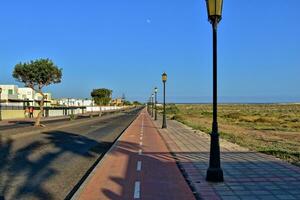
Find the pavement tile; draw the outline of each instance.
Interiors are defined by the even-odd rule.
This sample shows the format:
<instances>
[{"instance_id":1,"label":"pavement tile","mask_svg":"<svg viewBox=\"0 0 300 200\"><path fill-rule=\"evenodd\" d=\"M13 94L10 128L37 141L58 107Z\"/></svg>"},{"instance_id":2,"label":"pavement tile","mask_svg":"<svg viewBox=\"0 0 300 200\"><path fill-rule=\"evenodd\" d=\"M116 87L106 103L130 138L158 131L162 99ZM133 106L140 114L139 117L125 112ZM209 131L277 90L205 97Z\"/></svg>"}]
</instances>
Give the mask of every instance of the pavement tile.
<instances>
[{"instance_id":1,"label":"pavement tile","mask_svg":"<svg viewBox=\"0 0 300 200\"><path fill-rule=\"evenodd\" d=\"M220 197L222 198L220 199L225 200L240 200L240 198L234 195L224 195Z\"/></svg>"},{"instance_id":2,"label":"pavement tile","mask_svg":"<svg viewBox=\"0 0 300 200\"><path fill-rule=\"evenodd\" d=\"M291 195L285 195L287 194L283 195L275 195L275 197L281 200L294 200L297 198Z\"/></svg>"},{"instance_id":3,"label":"pavement tile","mask_svg":"<svg viewBox=\"0 0 300 200\"><path fill-rule=\"evenodd\" d=\"M259 199L264 200L272 200L276 199L276 197L272 195L262 195L258 196Z\"/></svg>"},{"instance_id":4,"label":"pavement tile","mask_svg":"<svg viewBox=\"0 0 300 200\"><path fill-rule=\"evenodd\" d=\"M259 197L251 195L239 195L238 197L242 200L259 200Z\"/></svg>"},{"instance_id":5,"label":"pavement tile","mask_svg":"<svg viewBox=\"0 0 300 200\"><path fill-rule=\"evenodd\" d=\"M223 148L221 140L221 152L222 164L225 181L221 187L214 183L209 183L208 186L212 188L224 199L267 199L292 198L297 199L300 188L300 168L284 162L272 156L246 150L232 149L229 147ZM206 171L208 167L209 149L209 144L210 140L208 135L199 131L195 132L195 131L176 121L168 121L168 129L159 130L165 141L172 140L172 146L169 146L170 150L176 149L176 156L180 158L179 163L183 159L188 160L194 164L195 168L193 169L188 168L185 172L188 177L192 180L199 179L201 183L205 182ZM195 191L211 191L207 187L203 188L203 184L196 184ZM160 121L156 122L158 127L160 127ZM198 171L199 176L194 178Z\"/></svg>"}]
</instances>

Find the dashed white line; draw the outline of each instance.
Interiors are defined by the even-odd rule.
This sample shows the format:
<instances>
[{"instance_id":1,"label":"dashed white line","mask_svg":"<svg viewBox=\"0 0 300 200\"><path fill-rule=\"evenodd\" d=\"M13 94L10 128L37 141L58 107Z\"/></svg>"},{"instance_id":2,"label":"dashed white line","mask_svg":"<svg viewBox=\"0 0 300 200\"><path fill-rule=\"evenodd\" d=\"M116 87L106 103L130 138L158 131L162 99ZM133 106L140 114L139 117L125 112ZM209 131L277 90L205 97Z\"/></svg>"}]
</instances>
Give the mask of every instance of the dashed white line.
<instances>
[{"instance_id":1,"label":"dashed white line","mask_svg":"<svg viewBox=\"0 0 300 200\"><path fill-rule=\"evenodd\" d=\"M142 140L139 144L140 144L141 147L143 143L142 144Z\"/></svg>"},{"instance_id":2,"label":"dashed white line","mask_svg":"<svg viewBox=\"0 0 300 200\"><path fill-rule=\"evenodd\" d=\"M137 171L141 171L142 163L143 162L139 161L137 163L137 168L136 169Z\"/></svg>"},{"instance_id":3,"label":"dashed white line","mask_svg":"<svg viewBox=\"0 0 300 200\"><path fill-rule=\"evenodd\" d=\"M140 155L142 155L142 149L140 149L138 153Z\"/></svg>"},{"instance_id":4,"label":"dashed white line","mask_svg":"<svg viewBox=\"0 0 300 200\"><path fill-rule=\"evenodd\" d=\"M134 199L139 199L140 197L140 181L136 181L135 183L134 192Z\"/></svg>"}]
</instances>

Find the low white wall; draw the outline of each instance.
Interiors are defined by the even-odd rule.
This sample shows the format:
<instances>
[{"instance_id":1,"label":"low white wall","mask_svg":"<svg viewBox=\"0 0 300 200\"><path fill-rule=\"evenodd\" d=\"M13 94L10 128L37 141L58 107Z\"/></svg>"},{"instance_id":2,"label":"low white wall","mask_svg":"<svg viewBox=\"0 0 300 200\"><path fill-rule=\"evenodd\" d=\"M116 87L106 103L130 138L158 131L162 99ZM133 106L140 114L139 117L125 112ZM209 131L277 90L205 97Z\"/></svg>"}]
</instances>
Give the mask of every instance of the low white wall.
<instances>
[{"instance_id":1,"label":"low white wall","mask_svg":"<svg viewBox=\"0 0 300 200\"><path fill-rule=\"evenodd\" d=\"M56 117L69 115L74 114L74 115L78 114L82 114L88 112L100 112L100 107L96 106L92 107L87 107L86 109L78 108L69 108L63 109L65 108L55 109L49 109L45 108L44 112L45 116L50 117ZM14 108L16 109L1 109L2 119L21 119L26 117L24 113L25 113L25 110L18 108ZM102 106L101 109L102 112L109 111L118 110L126 108L126 106ZM35 110L34 112L34 116L36 116L39 111L40 110Z\"/></svg>"},{"instance_id":2,"label":"low white wall","mask_svg":"<svg viewBox=\"0 0 300 200\"><path fill-rule=\"evenodd\" d=\"M100 106L102 107L96 106L92 106L94 107L87 107L87 112L93 112L108 111L115 110L119 110L124 108L124 106Z\"/></svg>"},{"instance_id":3,"label":"low white wall","mask_svg":"<svg viewBox=\"0 0 300 200\"><path fill-rule=\"evenodd\" d=\"M62 110L49 110L49 115L50 117L55 116L63 116L64 115L64 111Z\"/></svg>"}]
</instances>

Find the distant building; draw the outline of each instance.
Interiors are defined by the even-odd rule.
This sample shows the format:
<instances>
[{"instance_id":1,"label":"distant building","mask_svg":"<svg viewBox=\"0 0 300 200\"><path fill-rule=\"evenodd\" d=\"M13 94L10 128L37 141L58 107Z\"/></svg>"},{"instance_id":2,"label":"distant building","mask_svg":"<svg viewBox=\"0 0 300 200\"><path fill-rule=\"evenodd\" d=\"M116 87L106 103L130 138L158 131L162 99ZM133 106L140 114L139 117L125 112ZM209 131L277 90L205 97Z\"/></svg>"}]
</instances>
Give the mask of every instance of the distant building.
<instances>
[{"instance_id":1,"label":"distant building","mask_svg":"<svg viewBox=\"0 0 300 200\"><path fill-rule=\"evenodd\" d=\"M28 100L32 100L31 101L35 99L35 93L33 89L29 88L18 88L18 99Z\"/></svg>"},{"instance_id":2,"label":"distant building","mask_svg":"<svg viewBox=\"0 0 300 200\"><path fill-rule=\"evenodd\" d=\"M18 87L15 85L0 85L0 88L2 88L1 98L3 102L4 99L4 101L10 99L17 100L18 98Z\"/></svg>"},{"instance_id":3,"label":"distant building","mask_svg":"<svg viewBox=\"0 0 300 200\"><path fill-rule=\"evenodd\" d=\"M1 99L1 101L3 105L12 106L39 106L39 104L43 96L39 93L30 88L26 87L19 87L15 85L0 85L0 88L2 88ZM94 106L94 101L90 99L79 99L71 98L53 99L51 93L44 92L43 94L45 95L44 102L44 106L48 107L53 106L85 106L83 107L90 106Z\"/></svg>"},{"instance_id":4,"label":"distant building","mask_svg":"<svg viewBox=\"0 0 300 200\"><path fill-rule=\"evenodd\" d=\"M38 92L37 94L33 89L27 87L21 88L15 85L0 85L0 88L2 88L1 98L2 104L10 106L38 106L40 101L41 101L41 96ZM48 96L45 100L45 106L50 106L52 97L51 93L46 93L44 94Z\"/></svg>"},{"instance_id":5,"label":"distant building","mask_svg":"<svg viewBox=\"0 0 300 200\"><path fill-rule=\"evenodd\" d=\"M62 106L66 106L70 107L75 106L92 106L94 105L94 101L89 99L83 99L67 98L57 99L58 105Z\"/></svg>"},{"instance_id":6,"label":"distant building","mask_svg":"<svg viewBox=\"0 0 300 200\"><path fill-rule=\"evenodd\" d=\"M123 105L124 101L123 98L115 98L117 99L113 99L111 102L111 104L116 106Z\"/></svg>"}]
</instances>

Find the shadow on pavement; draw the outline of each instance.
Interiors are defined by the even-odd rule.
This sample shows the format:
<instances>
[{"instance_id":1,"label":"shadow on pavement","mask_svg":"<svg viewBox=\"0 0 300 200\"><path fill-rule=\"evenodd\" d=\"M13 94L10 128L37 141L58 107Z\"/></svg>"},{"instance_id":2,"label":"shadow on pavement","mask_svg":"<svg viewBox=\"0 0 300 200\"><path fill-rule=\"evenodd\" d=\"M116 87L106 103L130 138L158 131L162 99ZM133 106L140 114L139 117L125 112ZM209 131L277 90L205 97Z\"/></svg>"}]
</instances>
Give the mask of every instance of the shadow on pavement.
<instances>
[{"instance_id":1,"label":"shadow on pavement","mask_svg":"<svg viewBox=\"0 0 300 200\"><path fill-rule=\"evenodd\" d=\"M43 133L46 135L46 139L34 141L16 150L15 149L13 141L0 142L0 200L17 199L25 199L29 198L34 199L42 199L47 200L56 199L54 195L44 187L45 183L59 173L58 171L51 166L51 163L66 153L88 158L95 158L99 157L99 154L106 152L111 143L101 143L83 136L66 132L55 131L53 132ZM50 145L54 147L51 150L47 149Z\"/></svg>"},{"instance_id":2,"label":"shadow on pavement","mask_svg":"<svg viewBox=\"0 0 300 200\"><path fill-rule=\"evenodd\" d=\"M143 176L142 180L146 183L148 192L143 194L142 199L168 199L164 190L159 191L160 188L165 188L165 184L169 184L168 177L173 176L175 172L169 171L165 171L158 168L162 166L166 169L170 169L174 158L192 190L197 192L196 196L200 199L220 199L223 197L234 198L256 198L263 199L268 197L275 199L279 196L289 196L296 199L300 197L300 168L278 160L270 160L268 155L262 155L258 156L256 152L222 152L222 166L224 173L225 182L221 183L210 183L205 180L206 172L208 165L209 152L177 152L173 155L165 152L148 152L143 155L145 164L150 166L147 170L151 171L151 167L156 169L156 173L150 175L161 179L155 182L147 181L147 173L141 172ZM133 144L125 143L121 143L119 148L117 148L116 154L124 154L129 158L126 174L124 179L116 176L111 176L110 180L122 188L121 193L117 193L110 188L104 188L99 191L99 195L104 194L107 199L115 200L124 199L133 199L133 195L134 181L141 177L133 175L132 171L138 159L136 148ZM173 185L168 186L175 190L181 190L176 185L176 180ZM177 195L170 198L172 199L185 199ZM153 196L154 194L159 196Z\"/></svg>"},{"instance_id":3,"label":"shadow on pavement","mask_svg":"<svg viewBox=\"0 0 300 200\"><path fill-rule=\"evenodd\" d=\"M126 160L126 166L122 166L119 172L125 170L124 176L120 177L120 174L115 176L111 174L106 180L106 176L102 177L100 173L94 176L94 179L90 181L85 191L89 191L82 193L79 199L84 200L88 199L93 200L97 199L100 200L104 199L117 200L131 200L134 196L134 189L135 181L141 181L142 187L141 185L142 194L141 199L156 199L154 200L167 199L178 200L187 199L191 200L194 199L192 193L187 186L182 176L181 176L174 159L169 152L151 152L143 153L142 163L142 169L140 172L136 172L136 162L142 158L136 153L139 148L139 145L135 143L121 141L120 140L114 150L109 153L112 155L117 156L122 160ZM147 187L147 190L143 190L143 186ZM113 168L116 166L108 166ZM114 174L114 170L112 170L112 174ZM107 171L106 169L100 172Z\"/></svg>"}]
</instances>

